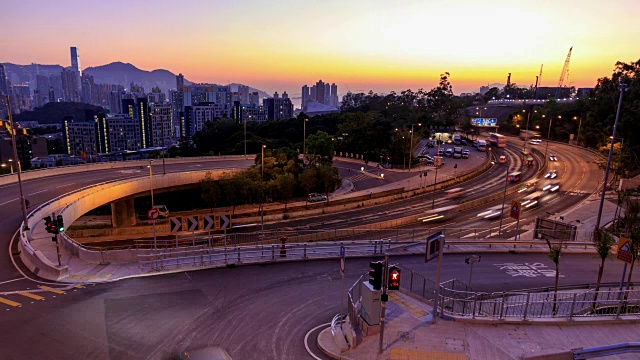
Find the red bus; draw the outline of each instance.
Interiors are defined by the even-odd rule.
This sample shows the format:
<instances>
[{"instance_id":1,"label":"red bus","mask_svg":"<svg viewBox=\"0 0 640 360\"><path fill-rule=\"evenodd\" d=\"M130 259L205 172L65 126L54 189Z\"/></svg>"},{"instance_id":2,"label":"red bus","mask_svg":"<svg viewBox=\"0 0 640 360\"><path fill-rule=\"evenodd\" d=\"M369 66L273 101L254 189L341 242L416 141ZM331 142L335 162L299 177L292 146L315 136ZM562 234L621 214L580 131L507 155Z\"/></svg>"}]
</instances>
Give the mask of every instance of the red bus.
<instances>
[{"instance_id":1,"label":"red bus","mask_svg":"<svg viewBox=\"0 0 640 360\"><path fill-rule=\"evenodd\" d=\"M489 142L494 146L502 148L506 147L507 141L506 137L497 133L491 133L489 138Z\"/></svg>"}]
</instances>

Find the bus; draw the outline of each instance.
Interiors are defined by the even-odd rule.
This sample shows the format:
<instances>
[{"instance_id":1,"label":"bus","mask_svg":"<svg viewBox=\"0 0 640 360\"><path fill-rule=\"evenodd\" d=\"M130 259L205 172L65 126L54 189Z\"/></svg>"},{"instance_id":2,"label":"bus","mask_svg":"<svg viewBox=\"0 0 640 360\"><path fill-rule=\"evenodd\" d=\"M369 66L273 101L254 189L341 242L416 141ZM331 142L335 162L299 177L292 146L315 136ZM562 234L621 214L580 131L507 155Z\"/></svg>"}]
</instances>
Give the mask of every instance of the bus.
<instances>
[{"instance_id":1,"label":"bus","mask_svg":"<svg viewBox=\"0 0 640 360\"><path fill-rule=\"evenodd\" d=\"M503 135L496 133L490 133L489 141L492 145L497 147L502 148L506 147L507 141L506 137Z\"/></svg>"},{"instance_id":2,"label":"bus","mask_svg":"<svg viewBox=\"0 0 640 360\"><path fill-rule=\"evenodd\" d=\"M541 137L540 132L529 130L520 130L520 138L523 140L540 139Z\"/></svg>"}]
</instances>

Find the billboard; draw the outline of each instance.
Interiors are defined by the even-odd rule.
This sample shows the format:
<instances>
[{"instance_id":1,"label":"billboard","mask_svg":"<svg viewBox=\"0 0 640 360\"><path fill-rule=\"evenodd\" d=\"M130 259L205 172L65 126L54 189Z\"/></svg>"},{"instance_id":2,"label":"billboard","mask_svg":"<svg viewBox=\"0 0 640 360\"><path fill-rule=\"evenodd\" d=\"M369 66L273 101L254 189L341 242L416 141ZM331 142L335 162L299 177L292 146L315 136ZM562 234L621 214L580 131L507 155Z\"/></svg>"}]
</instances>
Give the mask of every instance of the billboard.
<instances>
[{"instance_id":1,"label":"billboard","mask_svg":"<svg viewBox=\"0 0 640 360\"><path fill-rule=\"evenodd\" d=\"M484 127L496 127L497 125L497 118L471 118L471 123L473 126Z\"/></svg>"},{"instance_id":2,"label":"billboard","mask_svg":"<svg viewBox=\"0 0 640 360\"><path fill-rule=\"evenodd\" d=\"M539 239L547 239L555 241L576 241L577 226L550 219L541 218L537 217L534 232L534 238Z\"/></svg>"}]
</instances>

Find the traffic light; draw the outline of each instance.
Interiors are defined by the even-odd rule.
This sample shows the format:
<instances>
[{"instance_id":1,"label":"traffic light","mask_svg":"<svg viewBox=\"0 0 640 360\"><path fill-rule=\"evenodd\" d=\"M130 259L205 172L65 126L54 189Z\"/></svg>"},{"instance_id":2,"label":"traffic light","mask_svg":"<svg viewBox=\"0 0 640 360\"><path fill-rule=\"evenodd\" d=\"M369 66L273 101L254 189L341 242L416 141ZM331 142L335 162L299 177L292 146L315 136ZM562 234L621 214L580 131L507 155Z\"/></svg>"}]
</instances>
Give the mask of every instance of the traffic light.
<instances>
[{"instance_id":1,"label":"traffic light","mask_svg":"<svg viewBox=\"0 0 640 360\"><path fill-rule=\"evenodd\" d=\"M389 271L388 290L399 290L400 284L401 270L396 266L390 266Z\"/></svg>"},{"instance_id":2,"label":"traffic light","mask_svg":"<svg viewBox=\"0 0 640 360\"><path fill-rule=\"evenodd\" d=\"M53 233L55 228L55 227L53 224L53 222L51 216L47 216L43 218L43 219L45 223L45 227L47 232L49 233Z\"/></svg>"},{"instance_id":3,"label":"traffic light","mask_svg":"<svg viewBox=\"0 0 640 360\"><path fill-rule=\"evenodd\" d=\"M423 174L424 177L427 177L428 173L426 170Z\"/></svg>"},{"instance_id":4,"label":"traffic light","mask_svg":"<svg viewBox=\"0 0 640 360\"><path fill-rule=\"evenodd\" d=\"M65 231L64 223L62 215L58 215L56 219L56 233L61 233Z\"/></svg>"},{"instance_id":5,"label":"traffic light","mask_svg":"<svg viewBox=\"0 0 640 360\"><path fill-rule=\"evenodd\" d=\"M458 168L457 167L457 164L454 164L454 169Z\"/></svg>"},{"instance_id":6,"label":"traffic light","mask_svg":"<svg viewBox=\"0 0 640 360\"><path fill-rule=\"evenodd\" d=\"M382 288L382 284L384 264L381 260L376 262L370 262L369 278L369 282L375 290L379 290Z\"/></svg>"}]
</instances>

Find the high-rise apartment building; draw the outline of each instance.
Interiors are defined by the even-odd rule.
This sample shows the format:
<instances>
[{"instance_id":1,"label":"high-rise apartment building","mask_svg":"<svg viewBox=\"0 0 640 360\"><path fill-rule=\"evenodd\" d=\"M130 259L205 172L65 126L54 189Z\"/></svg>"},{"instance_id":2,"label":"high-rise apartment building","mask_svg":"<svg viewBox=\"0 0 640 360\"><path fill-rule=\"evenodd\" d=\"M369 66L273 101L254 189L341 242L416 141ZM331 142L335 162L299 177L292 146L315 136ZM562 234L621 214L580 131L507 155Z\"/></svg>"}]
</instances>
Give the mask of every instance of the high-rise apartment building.
<instances>
[{"instance_id":1,"label":"high-rise apartment building","mask_svg":"<svg viewBox=\"0 0 640 360\"><path fill-rule=\"evenodd\" d=\"M249 95L249 104L256 105L260 105L260 99L259 92L251 92Z\"/></svg>"},{"instance_id":2,"label":"high-rise apartment building","mask_svg":"<svg viewBox=\"0 0 640 360\"><path fill-rule=\"evenodd\" d=\"M148 131L150 134L150 143L148 147L161 147L173 145L172 128L172 113L170 104L163 104L149 103L149 110L150 122Z\"/></svg>"},{"instance_id":3,"label":"high-rise apartment building","mask_svg":"<svg viewBox=\"0 0 640 360\"><path fill-rule=\"evenodd\" d=\"M316 90L316 95L315 99L317 103L318 102L322 104L324 104L324 99L325 85L323 81L321 80L319 80L316 84L315 86Z\"/></svg>"},{"instance_id":4,"label":"high-rise apartment building","mask_svg":"<svg viewBox=\"0 0 640 360\"><path fill-rule=\"evenodd\" d=\"M267 116L269 120L274 120L289 119L293 117L293 104L289 98L287 93L283 91L282 97L279 96L277 91L272 98L263 99L263 106L267 112Z\"/></svg>"},{"instance_id":5,"label":"high-rise apartment building","mask_svg":"<svg viewBox=\"0 0 640 360\"><path fill-rule=\"evenodd\" d=\"M324 100L323 104L328 105L330 104L330 85L329 83L325 83L324 92Z\"/></svg>"},{"instance_id":6,"label":"high-rise apartment building","mask_svg":"<svg viewBox=\"0 0 640 360\"><path fill-rule=\"evenodd\" d=\"M309 87L306 84L302 87L301 104L303 110L305 108L310 95L309 91Z\"/></svg>"},{"instance_id":7,"label":"high-rise apartment building","mask_svg":"<svg viewBox=\"0 0 640 360\"><path fill-rule=\"evenodd\" d=\"M62 84L62 97L63 101L68 102L79 102L80 100L79 86L78 83L79 79L76 73L72 70L64 69L61 74Z\"/></svg>"},{"instance_id":8,"label":"high-rise apartment building","mask_svg":"<svg viewBox=\"0 0 640 360\"><path fill-rule=\"evenodd\" d=\"M338 107L338 102L337 85L334 83L331 84L330 95L330 103L329 105L333 107Z\"/></svg>"},{"instance_id":9,"label":"high-rise apartment building","mask_svg":"<svg viewBox=\"0 0 640 360\"><path fill-rule=\"evenodd\" d=\"M0 63L0 93L3 94L9 94L9 90L8 79L4 65Z\"/></svg>"}]
</instances>

